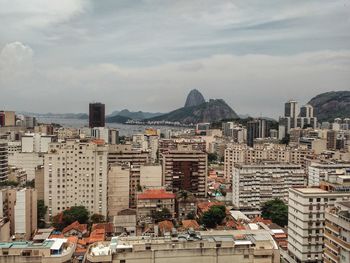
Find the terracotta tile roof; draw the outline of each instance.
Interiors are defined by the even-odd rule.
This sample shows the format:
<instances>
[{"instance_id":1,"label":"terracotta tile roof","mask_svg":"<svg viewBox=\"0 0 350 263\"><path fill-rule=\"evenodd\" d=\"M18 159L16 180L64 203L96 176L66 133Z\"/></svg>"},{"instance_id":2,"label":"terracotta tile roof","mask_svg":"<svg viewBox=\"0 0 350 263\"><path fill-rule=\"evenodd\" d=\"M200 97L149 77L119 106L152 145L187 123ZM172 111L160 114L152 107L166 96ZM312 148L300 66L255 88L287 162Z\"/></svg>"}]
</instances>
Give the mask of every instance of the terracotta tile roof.
<instances>
[{"instance_id":1,"label":"terracotta tile roof","mask_svg":"<svg viewBox=\"0 0 350 263\"><path fill-rule=\"evenodd\" d=\"M96 223L98 224L93 224L91 231L93 231L97 229L104 229L106 233L112 233L114 232L114 228L112 223Z\"/></svg>"},{"instance_id":2,"label":"terracotta tile roof","mask_svg":"<svg viewBox=\"0 0 350 263\"><path fill-rule=\"evenodd\" d=\"M103 229L97 229L93 231L92 231L89 237L87 238L85 238L85 240L87 244L91 244L97 242L101 242L105 240L105 230Z\"/></svg>"},{"instance_id":3,"label":"terracotta tile roof","mask_svg":"<svg viewBox=\"0 0 350 263\"><path fill-rule=\"evenodd\" d=\"M175 198L175 194L170 192L167 192L163 189L150 189L148 190L147 190L142 193L138 194L138 199L173 199Z\"/></svg>"},{"instance_id":4,"label":"terracotta tile roof","mask_svg":"<svg viewBox=\"0 0 350 263\"><path fill-rule=\"evenodd\" d=\"M201 210L202 213L207 212L210 208L211 207L217 205L225 205L221 202L216 201L212 202L201 202L197 204L198 209Z\"/></svg>"},{"instance_id":5,"label":"terracotta tile roof","mask_svg":"<svg viewBox=\"0 0 350 263\"><path fill-rule=\"evenodd\" d=\"M73 229L77 231L78 231L83 234L87 232L87 224L81 224L77 221L74 222L70 225L69 225L62 230L62 232L63 234L68 232Z\"/></svg>"},{"instance_id":6,"label":"terracotta tile roof","mask_svg":"<svg viewBox=\"0 0 350 263\"><path fill-rule=\"evenodd\" d=\"M171 221L165 220L158 223L159 230L163 233L166 232L171 232L174 227L173 223Z\"/></svg>"},{"instance_id":7,"label":"terracotta tile roof","mask_svg":"<svg viewBox=\"0 0 350 263\"><path fill-rule=\"evenodd\" d=\"M184 229L194 228L192 229L197 230L200 228L200 227L196 220L182 220L182 224Z\"/></svg>"}]
</instances>

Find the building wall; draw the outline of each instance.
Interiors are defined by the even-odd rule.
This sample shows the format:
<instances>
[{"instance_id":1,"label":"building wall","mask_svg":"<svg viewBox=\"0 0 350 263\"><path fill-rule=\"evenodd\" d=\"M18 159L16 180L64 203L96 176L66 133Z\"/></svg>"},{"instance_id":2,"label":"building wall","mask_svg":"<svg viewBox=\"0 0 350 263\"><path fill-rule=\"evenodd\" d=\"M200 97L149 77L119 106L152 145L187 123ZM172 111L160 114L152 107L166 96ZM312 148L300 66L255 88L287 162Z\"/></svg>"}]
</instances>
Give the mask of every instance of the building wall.
<instances>
[{"instance_id":1,"label":"building wall","mask_svg":"<svg viewBox=\"0 0 350 263\"><path fill-rule=\"evenodd\" d=\"M72 206L80 205L84 205L91 214L98 213L107 216L107 148L105 144L99 145L94 143L82 142L74 140L70 140L60 143L51 143L49 147L49 153L45 155L44 173L45 197L45 203L48 207L49 216L54 216L59 213Z\"/></svg>"},{"instance_id":2,"label":"building wall","mask_svg":"<svg viewBox=\"0 0 350 263\"><path fill-rule=\"evenodd\" d=\"M254 209L260 209L263 203L276 198L286 201L288 201L288 189L297 186L306 186L307 182L305 172L300 165L284 164L253 164L251 165L236 165L233 172L232 185L233 205L239 208Z\"/></svg>"},{"instance_id":3,"label":"building wall","mask_svg":"<svg viewBox=\"0 0 350 263\"><path fill-rule=\"evenodd\" d=\"M38 153L33 152L29 152L27 153L15 153L12 155L10 155L8 160L9 164L18 168L23 168L27 173L27 180L31 180L35 179L35 171L36 167L44 164L44 159L43 155Z\"/></svg>"},{"instance_id":4,"label":"building wall","mask_svg":"<svg viewBox=\"0 0 350 263\"><path fill-rule=\"evenodd\" d=\"M129 208L129 200L130 176L129 167L125 167L116 165L114 165L109 169L108 176L108 196L107 200L108 204L108 217L112 220L122 210Z\"/></svg>"},{"instance_id":5,"label":"building wall","mask_svg":"<svg viewBox=\"0 0 350 263\"><path fill-rule=\"evenodd\" d=\"M294 259L300 262L311 262L322 261L322 257L324 240L325 210L326 207L333 206L336 201L340 201L346 198L350 198L350 193L333 192L329 192L316 188L289 189L288 214L288 252Z\"/></svg>"},{"instance_id":6,"label":"building wall","mask_svg":"<svg viewBox=\"0 0 350 263\"><path fill-rule=\"evenodd\" d=\"M160 165L141 165L140 168L140 185L143 187L148 188L157 187L161 187L162 185L162 166Z\"/></svg>"},{"instance_id":7,"label":"building wall","mask_svg":"<svg viewBox=\"0 0 350 263\"><path fill-rule=\"evenodd\" d=\"M37 195L35 189L23 189L16 192L16 196L15 213L15 234L16 238L20 239L29 240L34 231L37 229Z\"/></svg>"},{"instance_id":8,"label":"building wall","mask_svg":"<svg viewBox=\"0 0 350 263\"><path fill-rule=\"evenodd\" d=\"M170 151L163 154L163 185L169 189L175 191L182 190L186 190L191 192L199 197L206 197L207 193L207 154L202 152L196 151Z\"/></svg>"},{"instance_id":9,"label":"building wall","mask_svg":"<svg viewBox=\"0 0 350 263\"><path fill-rule=\"evenodd\" d=\"M8 145L7 140L0 139L0 181L6 181L8 177Z\"/></svg>"},{"instance_id":10,"label":"building wall","mask_svg":"<svg viewBox=\"0 0 350 263\"><path fill-rule=\"evenodd\" d=\"M45 187L44 182L44 167L42 166L38 166L35 171L35 188L37 192L37 196L38 200L44 200Z\"/></svg>"}]
</instances>

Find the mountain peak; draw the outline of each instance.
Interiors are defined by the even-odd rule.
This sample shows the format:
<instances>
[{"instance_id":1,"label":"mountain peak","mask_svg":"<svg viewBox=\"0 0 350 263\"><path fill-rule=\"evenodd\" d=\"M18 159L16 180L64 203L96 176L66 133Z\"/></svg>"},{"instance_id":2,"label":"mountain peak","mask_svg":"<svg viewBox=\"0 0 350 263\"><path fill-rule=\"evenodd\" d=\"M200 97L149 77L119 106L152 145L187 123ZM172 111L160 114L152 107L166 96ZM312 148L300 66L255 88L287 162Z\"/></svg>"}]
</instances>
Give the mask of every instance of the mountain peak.
<instances>
[{"instance_id":1,"label":"mountain peak","mask_svg":"<svg viewBox=\"0 0 350 263\"><path fill-rule=\"evenodd\" d=\"M202 94L196 89L192 89L188 95L186 101L184 108L185 107L190 107L197 106L203 103L205 103L205 100Z\"/></svg>"}]
</instances>

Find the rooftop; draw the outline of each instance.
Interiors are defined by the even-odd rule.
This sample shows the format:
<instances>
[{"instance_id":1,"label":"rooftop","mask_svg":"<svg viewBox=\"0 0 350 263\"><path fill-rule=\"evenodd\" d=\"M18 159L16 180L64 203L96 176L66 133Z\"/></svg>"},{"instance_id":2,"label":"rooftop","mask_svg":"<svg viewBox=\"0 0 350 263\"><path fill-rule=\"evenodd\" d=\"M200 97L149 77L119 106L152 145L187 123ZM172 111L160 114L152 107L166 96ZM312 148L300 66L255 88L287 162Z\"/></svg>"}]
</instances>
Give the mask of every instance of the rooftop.
<instances>
[{"instance_id":1,"label":"rooftop","mask_svg":"<svg viewBox=\"0 0 350 263\"><path fill-rule=\"evenodd\" d=\"M142 200L145 199L173 199L175 198L175 194L170 192L167 192L163 189L150 189L148 190L147 190L142 193L138 194L138 199Z\"/></svg>"},{"instance_id":2,"label":"rooftop","mask_svg":"<svg viewBox=\"0 0 350 263\"><path fill-rule=\"evenodd\" d=\"M306 194L324 194L328 193L328 191L318 188L304 187L306 188L292 188L293 190Z\"/></svg>"}]
</instances>

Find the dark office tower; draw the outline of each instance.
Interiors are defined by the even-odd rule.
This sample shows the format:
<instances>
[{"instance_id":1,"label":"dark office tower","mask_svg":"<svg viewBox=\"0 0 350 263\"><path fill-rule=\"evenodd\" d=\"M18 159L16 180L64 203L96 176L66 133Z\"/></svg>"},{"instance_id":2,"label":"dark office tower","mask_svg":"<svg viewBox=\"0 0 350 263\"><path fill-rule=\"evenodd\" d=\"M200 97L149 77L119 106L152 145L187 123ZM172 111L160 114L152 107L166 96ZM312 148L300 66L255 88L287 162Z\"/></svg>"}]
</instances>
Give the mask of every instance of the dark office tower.
<instances>
[{"instance_id":1,"label":"dark office tower","mask_svg":"<svg viewBox=\"0 0 350 263\"><path fill-rule=\"evenodd\" d=\"M251 147L253 147L254 141L254 139L259 138L264 138L269 137L270 124L269 123L267 120L259 118L260 119L253 120L248 122L247 125L247 145Z\"/></svg>"},{"instance_id":2,"label":"dark office tower","mask_svg":"<svg viewBox=\"0 0 350 263\"><path fill-rule=\"evenodd\" d=\"M251 147L253 147L254 141L254 139L259 137L259 122L256 120L252 120L254 121L249 121L247 124L247 145Z\"/></svg>"},{"instance_id":3,"label":"dark office tower","mask_svg":"<svg viewBox=\"0 0 350 263\"><path fill-rule=\"evenodd\" d=\"M105 104L99 103L90 103L89 106L89 126L90 128L99 127L104 127L105 125Z\"/></svg>"}]
</instances>

